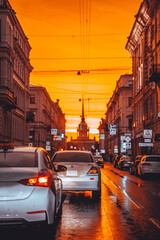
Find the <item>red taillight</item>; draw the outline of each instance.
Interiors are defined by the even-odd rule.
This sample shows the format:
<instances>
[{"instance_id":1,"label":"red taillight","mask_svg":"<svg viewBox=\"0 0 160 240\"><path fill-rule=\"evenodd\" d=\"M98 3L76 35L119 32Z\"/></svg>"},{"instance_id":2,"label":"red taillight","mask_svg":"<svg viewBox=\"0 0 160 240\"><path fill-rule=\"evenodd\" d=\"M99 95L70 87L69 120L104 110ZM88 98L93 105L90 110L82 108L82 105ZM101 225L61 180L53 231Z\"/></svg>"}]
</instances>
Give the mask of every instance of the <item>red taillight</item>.
<instances>
[{"instance_id":1,"label":"red taillight","mask_svg":"<svg viewBox=\"0 0 160 240\"><path fill-rule=\"evenodd\" d=\"M50 181L51 177L48 175L43 175L45 176L40 176L32 178L21 180L20 183L24 185L30 186L34 186L47 187L50 185Z\"/></svg>"},{"instance_id":2,"label":"red taillight","mask_svg":"<svg viewBox=\"0 0 160 240\"><path fill-rule=\"evenodd\" d=\"M32 214L45 213L45 210L43 210L39 211L27 212L27 214Z\"/></svg>"},{"instance_id":3,"label":"red taillight","mask_svg":"<svg viewBox=\"0 0 160 240\"><path fill-rule=\"evenodd\" d=\"M151 164L149 163L144 163L141 165L146 166L151 166Z\"/></svg>"},{"instance_id":4,"label":"red taillight","mask_svg":"<svg viewBox=\"0 0 160 240\"><path fill-rule=\"evenodd\" d=\"M92 166L90 170L89 170L87 174L94 174L98 173L98 169L96 167Z\"/></svg>"}]
</instances>

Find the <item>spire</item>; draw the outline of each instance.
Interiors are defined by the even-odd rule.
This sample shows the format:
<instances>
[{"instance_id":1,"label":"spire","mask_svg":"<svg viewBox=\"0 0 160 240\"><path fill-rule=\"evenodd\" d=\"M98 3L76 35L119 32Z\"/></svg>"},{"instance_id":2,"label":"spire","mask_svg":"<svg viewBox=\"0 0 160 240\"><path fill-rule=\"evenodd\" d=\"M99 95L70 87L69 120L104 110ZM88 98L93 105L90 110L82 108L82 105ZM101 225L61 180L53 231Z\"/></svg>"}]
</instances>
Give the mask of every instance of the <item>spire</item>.
<instances>
[{"instance_id":1,"label":"spire","mask_svg":"<svg viewBox=\"0 0 160 240\"><path fill-rule=\"evenodd\" d=\"M82 95L82 115L81 119L83 123L85 122L84 111L84 99Z\"/></svg>"}]
</instances>

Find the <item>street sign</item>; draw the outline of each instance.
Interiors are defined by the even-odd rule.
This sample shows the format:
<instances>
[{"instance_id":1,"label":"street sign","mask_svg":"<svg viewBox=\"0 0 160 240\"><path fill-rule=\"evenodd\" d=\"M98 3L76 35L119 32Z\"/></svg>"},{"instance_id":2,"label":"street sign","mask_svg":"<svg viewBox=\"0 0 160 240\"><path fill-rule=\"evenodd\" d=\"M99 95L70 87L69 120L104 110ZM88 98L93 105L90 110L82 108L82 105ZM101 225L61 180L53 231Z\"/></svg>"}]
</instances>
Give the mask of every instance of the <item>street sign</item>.
<instances>
[{"instance_id":1,"label":"street sign","mask_svg":"<svg viewBox=\"0 0 160 240\"><path fill-rule=\"evenodd\" d=\"M145 138L152 138L152 130L147 130L149 129L145 130L144 129L143 136Z\"/></svg>"},{"instance_id":2,"label":"street sign","mask_svg":"<svg viewBox=\"0 0 160 240\"><path fill-rule=\"evenodd\" d=\"M50 141L46 141L46 146L50 146Z\"/></svg>"},{"instance_id":3,"label":"street sign","mask_svg":"<svg viewBox=\"0 0 160 240\"><path fill-rule=\"evenodd\" d=\"M128 136L126 136L125 140L127 141L125 142L130 142L131 140L132 139Z\"/></svg>"},{"instance_id":4,"label":"street sign","mask_svg":"<svg viewBox=\"0 0 160 240\"><path fill-rule=\"evenodd\" d=\"M153 143L139 143L139 147L153 147Z\"/></svg>"},{"instance_id":5,"label":"street sign","mask_svg":"<svg viewBox=\"0 0 160 240\"><path fill-rule=\"evenodd\" d=\"M110 128L110 135L116 135L116 129L114 128Z\"/></svg>"},{"instance_id":6,"label":"street sign","mask_svg":"<svg viewBox=\"0 0 160 240\"><path fill-rule=\"evenodd\" d=\"M112 124L108 124L108 128L111 129L112 128L116 128L116 125Z\"/></svg>"},{"instance_id":7,"label":"street sign","mask_svg":"<svg viewBox=\"0 0 160 240\"><path fill-rule=\"evenodd\" d=\"M114 145L114 153L118 153L118 145Z\"/></svg>"},{"instance_id":8,"label":"street sign","mask_svg":"<svg viewBox=\"0 0 160 240\"><path fill-rule=\"evenodd\" d=\"M57 135L57 129L51 129L51 135Z\"/></svg>"},{"instance_id":9,"label":"street sign","mask_svg":"<svg viewBox=\"0 0 160 240\"><path fill-rule=\"evenodd\" d=\"M126 149L131 149L131 142L126 142Z\"/></svg>"},{"instance_id":10,"label":"street sign","mask_svg":"<svg viewBox=\"0 0 160 240\"><path fill-rule=\"evenodd\" d=\"M150 139L145 138L144 141L146 143L151 143L151 140L153 139L148 138Z\"/></svg>"},{"instance_id":11,"label":"street sign","mask_svg":"<svg viewBox=\"0 0 160 240\"><path fill-rule=\"evenodd\" d=\"M51 151L51 146L46 146L46 151Z\"/></svg>"},{"instance_id":12,"label":"street sign","mask_svg":"<svg viewBox=\"0 0 160 240\"><path fill-rule=\"evenodd\" d=\"M105 138L105 134L100 134L100 140L104 140Z\"/></svg>"}]
</instances>

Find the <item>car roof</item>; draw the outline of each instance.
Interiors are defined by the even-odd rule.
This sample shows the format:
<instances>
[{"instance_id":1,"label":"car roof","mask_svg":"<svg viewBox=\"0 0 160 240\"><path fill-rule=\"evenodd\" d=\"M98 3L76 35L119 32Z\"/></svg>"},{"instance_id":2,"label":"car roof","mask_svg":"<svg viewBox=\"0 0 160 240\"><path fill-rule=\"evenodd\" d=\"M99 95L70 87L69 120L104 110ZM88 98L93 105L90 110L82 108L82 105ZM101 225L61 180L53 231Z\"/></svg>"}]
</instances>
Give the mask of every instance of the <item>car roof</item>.
<instances>
[{"instance_id":1,"label":"car roof","mask_svg":"<svg viewBox=\"0 0 160 240\"><path fill-rule=\"evenodd\" d=\"M35 147L26 147L28 146L24 147L20 146L21 147L16 147L12 149L8 149L7 152L37 152L39 150L45 150L43 148ZM0 152L3 152L5 150L1 149L0 148Z\"/></svg>"},{"instance_id":2,"label":"car roof","mask_svg":"<svg viewBox=\"0 0 160 240\"><path fill-rule=\"evenodd\" d=\"M142 157L160 157L160 155L145 155Z\"/></svg>"},{"instance_id":3,"label":"car roof","mask_svg":"<svg viewBox=\"0 0 160 240\"><path fill-rule=\"evenodd\" d=\"M62 151L59 151L55 152L55 154L60 153L68 153L69 151L69 153L73 152L77 152L82 153L93 154L89 151L75 150L66 150Z\"/></svg>"}]
</instances>

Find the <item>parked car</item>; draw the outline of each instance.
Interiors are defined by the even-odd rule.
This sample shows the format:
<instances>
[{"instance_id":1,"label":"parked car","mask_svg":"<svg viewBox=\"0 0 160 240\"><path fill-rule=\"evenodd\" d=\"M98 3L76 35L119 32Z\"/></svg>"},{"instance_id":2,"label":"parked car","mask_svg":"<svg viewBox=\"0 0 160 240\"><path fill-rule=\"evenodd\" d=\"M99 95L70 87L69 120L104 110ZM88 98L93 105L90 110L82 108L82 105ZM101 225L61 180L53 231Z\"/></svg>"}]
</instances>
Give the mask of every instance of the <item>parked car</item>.
<instances>
[{"instance_id":1,"label":"parked car","mask_svg":"<svg viewBox=\"0 0 160 240\"><path fill-rule=\"evenodd\" d=\"M147 155L143 156L139 164L138 165L138 175L142 178L144 178L146 174L160 174L160 155Z\"/></svg>"},{"instance_id":2,"label":"parked car","mask_svg":"<svg viewBox=\"0 0 160 240\"><path fill-rule=\"evenodd\" d=\"M94 155L95 160L97 164L103 168L104 168L104 161L101 155Z\"/></svg>"},{"instance_id":3,"label":"parked car","mask_svg":"<svg viewBox=\"0 0 160 240\"><path fill-rule=\"evenodd\" d=\"M58 174L61 179L62 179L63 185L63 190L66 191L92 191L92 197L94 197L98 199L100 199L101 195L101 172L99 166L97 165L95 160L91 152L83 151L68 150L64 151L59 151L55 153L51 160L56 168L58 164L64 165L68 168L66 172L59 172Z\"/></svg>"},{"instance_id":4,"label":"parked car","mask_svg":"<svg viewBox=\"0 0 160 240\"><path fill-rule=\"evenodd\" d=\"M58 176L52 164L49 156L47 152L43 148L27 147L18 147L14 148L13 144L0 144L0 214L0 226L9 225L13 225L22 226L30 224L43 224L47 226L52 226L55 222L55 217L61 214L62 206L62 181ZM63 166L59 166L57 172L62 171L66 171L66 167Z\"/></svg>"},{"instance_id":5,"label":"parked car","mask_svg":"<svg viewBox=\"0 0 160 240\"><path fill-rule=\"evenodd\" d=\"M142 156L143 155L137 155L135 159L135 161L131 162L130 166L129 171L131 175L134 174L136 174L137 176L138 172L138 168L137 168L139 163L140 163Z\"/></svg>"},{"instance_id":6,"label":"parked car","mask_svg":"<svg viewBox=\"0 0 160 240\"><path fill-rule=\"evenodd\" d=\"M120 155L116 155L114 159L114 167L116 168L118 166L118 162L120 159Z\"/></svg>"},{"instance_id":7,"label":"parked car","mask_svg":"<svg viewBox=\"0 0 160 240\"><path fill-rule=\"evenodd\" d=\"M118 162L118 169L128 168L129 169L131 162L130 158L129 157L129 156L124 155L122 156L121 156L120 160Z\"/></svg>"}]
</instances>

